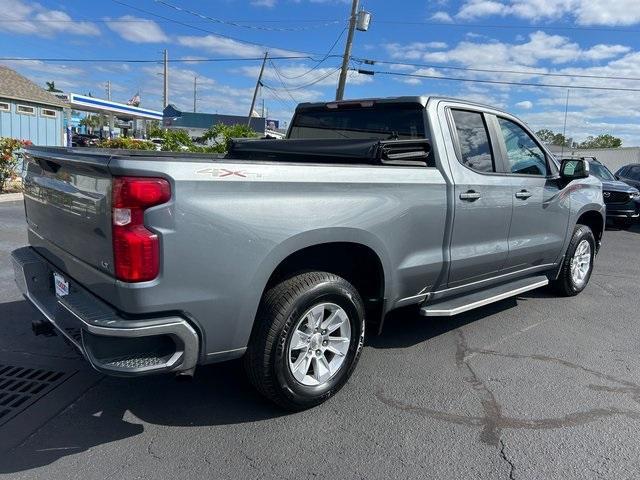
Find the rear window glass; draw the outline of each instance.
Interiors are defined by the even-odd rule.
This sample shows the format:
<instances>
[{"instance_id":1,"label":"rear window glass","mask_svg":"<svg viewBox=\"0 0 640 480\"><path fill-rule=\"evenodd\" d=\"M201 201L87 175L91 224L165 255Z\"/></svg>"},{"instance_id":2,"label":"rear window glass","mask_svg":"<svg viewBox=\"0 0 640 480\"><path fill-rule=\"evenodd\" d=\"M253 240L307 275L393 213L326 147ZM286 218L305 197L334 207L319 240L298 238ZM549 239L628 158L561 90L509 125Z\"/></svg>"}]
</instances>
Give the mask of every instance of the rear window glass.
<instances>
[{"instance_id":1,"label":"rear window glass","mask_svg":"<svg viewBox=\"0 0 640 480\"><path fill-rule=\"evenodd\" d=\"M462 163L466 166L474 170L482 172L495 172L494 160L487 130L482 113L462 110L452 110L454 120L459 142L462 158Z\"/></svg>"},{"instance_id":2,"label":"rear window glass","mask_svg":"<svg viewBox=\"0 0 640 480\"><path fill-rule=\"evenodd\" d=\"M288 138L297 139L331 139L338 138L361 139L371 138L380 139L415 139L426 138L423 110L422 104L413 105L375 105L371 107L364 107L328 109L328 108L298 112L293 119Z\"/></svg>"}]
</instances>

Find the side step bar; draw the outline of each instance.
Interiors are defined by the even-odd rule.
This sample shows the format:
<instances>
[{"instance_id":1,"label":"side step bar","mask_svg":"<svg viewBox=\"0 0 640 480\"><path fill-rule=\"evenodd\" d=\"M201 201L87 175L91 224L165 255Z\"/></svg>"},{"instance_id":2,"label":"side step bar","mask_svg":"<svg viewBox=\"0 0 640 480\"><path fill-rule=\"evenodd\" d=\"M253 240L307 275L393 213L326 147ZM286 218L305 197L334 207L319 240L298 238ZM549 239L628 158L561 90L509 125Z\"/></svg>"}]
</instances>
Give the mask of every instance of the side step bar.
<instances>
[{"instance_id":1,"label":"side step bar","mask_svg":"<svg viewBox=\"0 0 640 480\"><path fill-rule=\"evenodd\" d=\"M521 279L484 290L480 291L476 291L465 295L436 302L422 307L419 313L424 316L453 316L477 308L542 287L548 284L549 280L545 275Z\"/></svg>"}]
</instances>

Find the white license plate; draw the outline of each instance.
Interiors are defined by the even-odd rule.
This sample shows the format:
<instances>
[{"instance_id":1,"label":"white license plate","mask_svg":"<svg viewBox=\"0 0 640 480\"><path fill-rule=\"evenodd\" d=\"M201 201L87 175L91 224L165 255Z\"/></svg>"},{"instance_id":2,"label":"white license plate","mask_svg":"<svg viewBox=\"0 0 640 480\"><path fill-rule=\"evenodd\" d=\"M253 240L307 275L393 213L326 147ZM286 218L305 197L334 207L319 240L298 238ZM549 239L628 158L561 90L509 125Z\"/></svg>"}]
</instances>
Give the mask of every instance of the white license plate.
<instances>
[{"instance_id":1,"label":"white license plate","mask_svg":"<svg viewBox=\"0 0 640 480\"><path fill-rule=\"evenodd\" d=\"M69 283L65 280L63 276L59 274L54 272L53 274L55 289L56 296L61 297L65 296L69 294Z\"/></svg>"}]
</instances>

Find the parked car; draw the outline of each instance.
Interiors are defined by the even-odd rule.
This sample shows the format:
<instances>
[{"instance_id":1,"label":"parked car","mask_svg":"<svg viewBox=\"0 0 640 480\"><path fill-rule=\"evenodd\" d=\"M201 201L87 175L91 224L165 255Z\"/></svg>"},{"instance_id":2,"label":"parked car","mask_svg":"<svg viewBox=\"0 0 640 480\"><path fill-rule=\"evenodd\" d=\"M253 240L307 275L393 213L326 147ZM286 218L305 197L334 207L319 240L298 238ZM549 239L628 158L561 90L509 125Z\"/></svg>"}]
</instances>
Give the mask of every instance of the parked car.
<instances>
[{"instance_id":1,"label":"parked car","mask_svg":"<svg viewBox=\"0 0 640 480\"><path fill-rule=\"evenodd\" d=\"M157 151L161 151L164 143L164 138L154 137L149 139L150 142L154 143L155 146Z\"/></svg>"},{"instance_id":2,"label":"parked car","mask_svg":"<svg viewBox=\"0 0 640 480\"><path fill-rule=\"evenodd\" d=\"M269 399L293 411L318 405L340 390L356 367L366 334L380 333L386 313L400 307L414 306L422 315L448 317L549 284L561 295L578 295L587 285L603 235L605 215L601 184L584 159L568 159L559 164L525 124L504 111L478 104L437 97L402 97L298 105L286 140L235 140L226 156L168 152L132 151L114 155L99 151L36 147L28 150L24 194L30 246L12 252L16 281L25 296L45 317L34 324L36 332L52 326L74 344L97 370L110 375L137 376L162 372L192 375L196 366L241 357L251 382Z\"/></svg>"},{"instance_id":3,"label":"parked car","mask_svg":"<svg viewBox=\"0 0 640 480\"><path fill-rule=\"evenodd\" d=\"M640 215L640 193L637 188L633 187L626 183L617 179L609 170L606 166L593 157L583 157L589 162L591 174L601 180L603 187L603 196L606 207L606 212L607 220L616 225L623 228L628 228L635 223Z\"/></svg>"},{"instance_id":4,"label":"parked car","mask_svg":"<svg viewBox=\"0 0 640 480\"><path fill-rule=\"evenodd\" d=\"M87 134L72 134L72 147L93 147L97 146L99 142L99 138L97 135Z\"/></svg>"},{"instance_id":5,"label":"parked car","mask_svg":"<svg viewBox=\"0 0 640 480\"><path fill-rule=\"evenodd\" d=\"M616 178L636 188L640 189L640 164L629 164L619 169L615 174Z\"/></svg>"}]
</instances>

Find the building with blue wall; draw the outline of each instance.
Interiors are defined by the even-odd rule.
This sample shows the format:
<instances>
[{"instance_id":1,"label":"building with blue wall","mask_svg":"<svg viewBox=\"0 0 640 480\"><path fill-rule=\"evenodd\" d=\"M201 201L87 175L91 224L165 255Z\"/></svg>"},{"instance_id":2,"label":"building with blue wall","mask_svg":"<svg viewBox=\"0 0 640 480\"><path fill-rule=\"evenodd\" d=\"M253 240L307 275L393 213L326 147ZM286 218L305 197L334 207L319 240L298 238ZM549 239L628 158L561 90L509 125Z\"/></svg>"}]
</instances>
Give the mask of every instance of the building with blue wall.
<instances>
[{"instance_id":1,"label":"building with blue wall","mask_svg":"<svg viewBox=\"0 0 640 480\"><path fill-rule=\"evenodd\" d=\"M181 111L175 105L171 104L164 108L163 115L164 115L163 126L169 129L174 129L185 130L193 138L201 137L208 129L215 125L220 123L231 126L239 124L247 125L247 116L228 115L204 113L196 113ZM263 117L252 117L250 121L250 127L256 132L260 134L264 134L266 129L266 119Z\"/></svg>"},{"instance_id":2,"label":"building with blue wall","mask_svg":"<svg viewBox=\"0 0 640 480\"><path fill-rule=\"evenodd\" d=\"M34 145L49 146L60 146L64 145L63 109L67 106L65 102L40 87L29 79L6 67L0 65L0 136L14 138L20 140L30 140Z\"/></svg>"}]
</instances>

